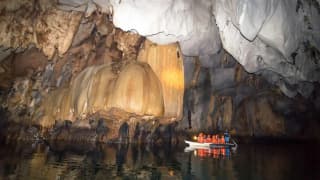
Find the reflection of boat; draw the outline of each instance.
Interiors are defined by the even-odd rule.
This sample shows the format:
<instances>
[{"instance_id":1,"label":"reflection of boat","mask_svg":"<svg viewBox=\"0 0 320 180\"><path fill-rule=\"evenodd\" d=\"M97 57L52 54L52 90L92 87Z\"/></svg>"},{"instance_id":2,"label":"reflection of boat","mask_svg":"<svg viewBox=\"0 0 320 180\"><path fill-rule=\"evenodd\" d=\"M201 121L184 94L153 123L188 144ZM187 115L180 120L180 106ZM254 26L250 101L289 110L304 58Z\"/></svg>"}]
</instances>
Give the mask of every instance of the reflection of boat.
<instances>
[{"instance_id":1,"label":"reflection of boat","mask_svg":"<svg viewBox=\"0 0 320 180\"><path fill-rule=\"evenodd\" d=\"M185 143L189 144L189 149L203 149L220 148L237 148L237 143L233 140L232 139L232 143L219 144L211 143L202 143L191 141L189 141L185 140Z\"/></svg>"},{"instance_id":2,"label":"reflection of boat","mask_svg":"<svg viewBox=\"0 0 320 180\"><path fill-rule=\"evenodd\" d=\"M237 144L232 138L232 143L221 144L211 143L202 143L191 141L189 141L185 140L185 143L190 145L183 150L186 152L194 152L194 155L197 156L204 158L205 157L212 157L216 159L228 157L226 158L230 158L231 154L230 150L235 151L237 148Z\"/></svg>"}]
</instances>

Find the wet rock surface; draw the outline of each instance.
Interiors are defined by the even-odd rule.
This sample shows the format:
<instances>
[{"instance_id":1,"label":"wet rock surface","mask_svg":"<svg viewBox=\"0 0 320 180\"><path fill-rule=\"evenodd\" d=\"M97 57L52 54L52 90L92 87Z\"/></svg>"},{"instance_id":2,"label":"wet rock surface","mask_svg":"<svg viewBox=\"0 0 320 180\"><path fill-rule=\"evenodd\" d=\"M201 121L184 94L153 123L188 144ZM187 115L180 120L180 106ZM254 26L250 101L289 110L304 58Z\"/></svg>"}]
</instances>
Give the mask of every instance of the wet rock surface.
<instances>
[{"instance_id":1,"label":"wet rock surface","mask_svg":"<svg viewBox=\"0 0 320 180\"><path fill-rule=\"evenodd\" d=\"M11 2L7 1L2 1L0 7L2 12L1 17L1 28L5 31L1 31L0 38L1 36L0 43L5 47L10 48L26 48L33 43L47 55L51 60L56 50L60 56L66 52L70 46L74 35L79 25L82 15L80 12L72 12L70 13L56 9L55 4L51 1L32 2L30 1L15 1Z\"/></svg>"},{"instance_id":2,"label":"wet rock surface","mask_svg":"<svg viewBox=\"0 0 320 180\"><path fill-rule=\"evenodd\" d=\"M301 139L320 139L319 128L320 97L319 84L306 82L291 86L271 85L280 78L263 70L256 75L248 73L229 53L222 49L218 53L210 55L185 56L177 43L162 45L153 43L137 33L124 31L113 26L111 11L104 9L82 10L64 11L60 8L65 5L44 0L35 2L23 1L12 3L6 1L0 2L1 16L1 28L6 30L0 33L1 54L0 67L0 132L10 139L54 142L59 141L78 142L149 143L154 144L177 143L201 131L208 133L220 133L228 129L233 136L251 137L279 137ZM317 50L309 51L309 55L317 56ZM190 49L188 42L184 48Z\"/></svg>"},{"instance_id":3,"label":"wet rock surface","mask_svg":"<svg viewBox=\"0 0 320 180\"><path fill-rule=\"evenodd\" d=\"M124 143L133 142L142 143L146 142L159 143L167 142L173 135L174 128L170 125L181 117L183 90L183 80L178 91L170 90L176 88L168 81L171 76L164 80L166 64L174 63L173 67L180 73L181 78L183 74L183 66L181 53L178 44L163 46L154 46L153 51L162 56L145 58L140 56L140 61L137 61L138 55L146 38L131 32L125 32L114 27L112 22L107 19L109 15L98 11L92 12L90 16L83 16L78 12L65 12L57 9L54 3L45 1L37 4L20 3L22 8L12 7L7 3L2 4L5 13L2 18L12 17L16 13L28 12L35 15L35 25L31 23L31 17L18 17L17 23L25 28L29 25L36 39L20 42L21 32L10 32L7 37L16 40L10 44L6 39L2 39L2 45L14 48L18 47L25 48L20 52L15 51L0 62L1 96L1 109L6 118L2 120L2 133L9 139L53 142L57 141L80 142L105 142ZM181 100L172 105L164 106L164 102L169 105L176 96ZM163 61L163 65L152 64L146 60L157 61ZM6 21L1 24L9 27L14 26ZM146 45L143 57L150 51ZM60 18L60 13L67 13L64 18ZM51 24L43 26L48 20ZM31 12L31 8L40 8L35 10ZM55 37L55 42L49 39ZM34 41L36 46L30 46ZM68 32L64 31L68 26ZM40 33L46 30L46 34ZM40 34L43 41L40 42ZM166 87L161 84L168 84ZM57 29L50 30L53 27Z\"/></svg>"},{"instance_id":4,"label":"wet rock surface","mask_svg":"<svg viewBox=\"0 0 320 180\"><path fill-rule=\"evenodd\" d=\"M225 52L221 52L218 56L214 55L209 62L207 57L185 57L184 65L185 69L185 78L186 82L184 100L184 114L183 119L179 124L178 130L192 133L201 131L209 133L218 132L223 132L227 129L234 135L245 137L258 138L275 138L284 139L288 138L301 139L318 139L319 135L316 129L320 127L318 122L319 110L314 100L318 98L319 92L315 91L310 98L299 96L295 98L289 98L279 90L279 88L271 84L263 77L248 73L234 60L232 56Z\"/></svg>"}]
</instances>

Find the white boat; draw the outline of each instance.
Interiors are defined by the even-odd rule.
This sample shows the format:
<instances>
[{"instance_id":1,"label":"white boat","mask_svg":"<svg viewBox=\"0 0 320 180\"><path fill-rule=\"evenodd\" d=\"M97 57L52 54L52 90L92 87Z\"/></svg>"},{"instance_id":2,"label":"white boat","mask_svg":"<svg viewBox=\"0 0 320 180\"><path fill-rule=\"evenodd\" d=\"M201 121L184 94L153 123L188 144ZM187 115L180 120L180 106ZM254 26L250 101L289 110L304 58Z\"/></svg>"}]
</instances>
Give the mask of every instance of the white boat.
<instances>
[{"instance_id":1,"label":"white boat","mask_svg":"<svg viewBox=\"0 0 320 180\"><path fill-rule=\"evenodd\" d=\"M212 143L202 143L191 141L189 141L185 140L185 143L190 145L188 146L193 149L202 148L202 149L219 148L226 148L230 147L233 148L237 148L237 145L235 141L233 139L232 141L233 143L218 144Z\"/></svg>"}]
</instances>

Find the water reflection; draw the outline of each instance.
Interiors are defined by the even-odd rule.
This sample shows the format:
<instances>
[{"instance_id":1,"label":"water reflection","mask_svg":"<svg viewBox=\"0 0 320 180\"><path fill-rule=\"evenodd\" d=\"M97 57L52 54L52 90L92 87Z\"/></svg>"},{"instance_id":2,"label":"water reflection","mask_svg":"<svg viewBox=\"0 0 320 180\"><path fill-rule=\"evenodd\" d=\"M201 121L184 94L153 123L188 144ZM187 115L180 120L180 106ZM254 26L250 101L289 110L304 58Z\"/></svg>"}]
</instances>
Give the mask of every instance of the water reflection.
<instances>
[{"instance_id":1,"label":"water reflection","mask_svg":"<svg viewBox=\"0 0 320 180\"><path fill-rule=\"evenodd\" d=\"M231 148L213 148L211 149L199 149L193 150L195 156L206 158L210 158L211 157L215 159L226 158L231 158ZM186 153L186 150L185 151Z\"/></svg>"},{"instance_id":2,"label":"water reflection","mask_svg":"<svg viewBox=\"0 0 320 180\"><path fill-rule=\"evenodd\" d=\"M206 156L199 156L199 152L193 153L194 152L184 153L184 147L172 147L168 146L160 147L149 147L133 145L105 145L63 144L61 143L49 146L41 144L19 143L21 144L4 144L0 150L0 179L291 179L306 179L319 179L319 155L315 154L304 153L305 148L300 145L292 147L284 146L278 147L241 145L237 152L223 155L221 151L215 155L214 152L207 153ZM313 147L310 152L316 152L320 149Z\"/></svg>"}]
</instances>

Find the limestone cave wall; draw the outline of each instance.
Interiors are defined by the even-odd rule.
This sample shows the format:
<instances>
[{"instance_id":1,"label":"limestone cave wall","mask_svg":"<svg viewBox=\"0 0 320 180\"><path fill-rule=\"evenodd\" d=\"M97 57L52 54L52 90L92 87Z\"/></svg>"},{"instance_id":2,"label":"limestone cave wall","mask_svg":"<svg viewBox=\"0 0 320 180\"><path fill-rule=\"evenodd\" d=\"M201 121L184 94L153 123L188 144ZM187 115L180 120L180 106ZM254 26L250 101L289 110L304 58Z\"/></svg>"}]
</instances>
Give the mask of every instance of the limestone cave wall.
<instances>
[{"instance_id":1,"label":"limestone cave wall","mask_svg":"<svg viewBox=\"0 0 320 180\"><path fill-rule=\"evenodd\" d=\"M209 57L184 57L185 79L184 112L183 119L179 125L178 129L192 133L203 132L210 133L223 132L228 129L232 134L244 137L263 138L285 138L306 139L313 138L317 139L319 136L317 129L320 125L318 120L319 104L319 91L313 92L310 98L305 98L301 96L294 98L288 98L278 87L271 84L263 77L246 72L241 65L236 62L231 55L224 51L217 55Z\"/></svg>"},{"instance_id":2,"label":"limestone cave wall","mask_svg":"<svg viewBox=\"0 0 320 180\"><path fill-rule=\"evenodd\" d=\"M288 55L294 51L289 46L283 47L273 41L267 32L275 17L263 25L264 29L258 32L257 28L246 29L247 15L238 29L232 24L223 24L234 14L230 11L236 3L226 4L223 0L212 3L207 2L183 1L151 8L146 12L151 14L144 24L136 24L141 15L141 9L145 9L150 1L140 1L145 5L138 9L134 17L123 20L127 15L124 10L131 9L131 1L116 2L76 1L11 1L5 0L0 2L0 99L1 133L6 135L8 139L36 139L77 141L126 142L177 142L181 136L185 138L201 131L209 133L223 132L227 129L234 135L245 137L277 137L305 139L320 138L319 129L320 96L318 78L317 48L306 42L302 48L296 49L297 62ZM158 9L167 10L165 17L176 17L165 22ZM283 7L283 3L274 3L272 11L282 14L277 8ZM297 8L300 18L301 9L315 9L312 5ZM312 19L318 15L306 14L307 19ZM239 1L239 7L243 7L245 2ZM246 15L250 14L252 6L248 12L240 12ZM233 43L231 34L237 37ZM311 25L316 27L317 23L312 21ZM187 11L180 11L183 6ZM183 16L186 21L180 21ZM225 28L219 30L216 26ZM288 13L286 8L282 11ZM258 7L264 6L258 3Z\"/></svg>"},{"instance_id":3,"label":"limestone cave wall","mask_svg":"<svg viewBox=\"0 0 320 180\"><path fill-rule=\"evenodd\" d=\"M4 2L0 5L4 14L0 17L6 20L0 23L8 32L1 35L1 45L11 52L1 60L0 84L1 90L1 102L2 116L7 118L6 122L10 127L6 131L12 138L33 139L37 137L43 137L55 139L82 138L89 140L93 137L97 137L104 141L116 139L123 133L127 140L129 136L128 128L130 128L130 137L134 136L135 131L139 132L139 128L144 129L143 133L152 131L154 126L158 128L159 124L169 124L182 118L184 83L184 72L182 55L180 49L179 44L159 45L152 43L136 33L126 32L114 27L113 22L108 20L109 14L96 11L89 16L79 12L58 10L56 5L50 1L43 1L32 4L25 2L14 3ZM87 132L64 132L68 127ZM30 36L24 36L24 29L30 29ZM44 27L37 29L39 23ZM10 24L10 18L16 19ZM46 43L39 40L39 35ZM25 13L31 16L21 16ZM75 137L80 134L84 136ZM23 37L30 40L21 39Z\"/></svg>"}]
</instances>

